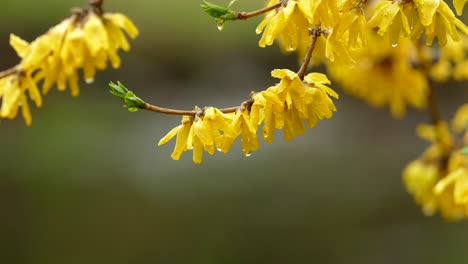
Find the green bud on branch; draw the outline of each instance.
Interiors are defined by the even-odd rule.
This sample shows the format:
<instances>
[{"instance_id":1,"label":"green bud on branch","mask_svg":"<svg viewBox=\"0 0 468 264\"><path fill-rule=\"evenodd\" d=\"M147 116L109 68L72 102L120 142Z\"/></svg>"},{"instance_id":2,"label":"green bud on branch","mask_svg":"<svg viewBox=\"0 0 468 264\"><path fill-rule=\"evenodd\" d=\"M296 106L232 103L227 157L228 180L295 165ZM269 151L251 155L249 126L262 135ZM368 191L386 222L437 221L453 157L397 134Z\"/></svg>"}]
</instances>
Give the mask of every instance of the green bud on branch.
<instances>
[{"instance_id":1,"label":"green bud on branch","mask_svg":"<svg viewBox=\"0 0 468 264\"><path fill-rule=\"evenodd\" d=\"M214 18L219 19L226 21L232 20L236 20L238 13L228 8L213 4L204 0L204 4L200 5L200 7L204 9L205 12L209 15Z\"/></svg>"},{"instance_id":2,"label":"green bud on branch","mask_svg":"<svg viewBox=\"0 0 468 264\"><path fill-rule=\"evenodd\" d=\"M126 104L128 111L132 112L136 112L140 108L145 108L146 104L143 100L136 96L133 92L128 90L122 83L118 82L116 84L110 81L109 85L111 90L110 91L111 94L122 99L123 99Z\"/></svg>"}]
</instances>

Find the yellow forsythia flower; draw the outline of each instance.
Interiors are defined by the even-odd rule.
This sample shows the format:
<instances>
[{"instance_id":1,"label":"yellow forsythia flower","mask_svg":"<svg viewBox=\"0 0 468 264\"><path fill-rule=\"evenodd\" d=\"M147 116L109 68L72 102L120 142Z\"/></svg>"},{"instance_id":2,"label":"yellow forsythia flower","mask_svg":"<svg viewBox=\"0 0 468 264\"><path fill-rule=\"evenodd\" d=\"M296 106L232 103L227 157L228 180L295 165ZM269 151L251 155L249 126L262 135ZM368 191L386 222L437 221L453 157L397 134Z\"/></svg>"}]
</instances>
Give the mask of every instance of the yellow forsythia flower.
<instances>
[{"instance_id":1,"label":"yellow forsythia flower","mask_svg":"<svg viewBox=\"0 0 468 264\"><path fill-rule=\"evenodd\" d=\"M448 220L458 220L464 218L468 218L468 156L461 150L468 145L468 136L461 142L456 142L447 124L441 121L436 125L421 125L417 127L417 134L422 138L431 142L431 146L422 154L421 158L408 164L403 173L403 180L408 191L414 197L415 201L423 207L423 211L427 214L432 214L438 211L442 216ZM468 103L459 108L455 115L452 123L453 131L460 132L466 129L468 120Z\"/></svg>"},{"instance_id":2,"label":"yellow forsythia flower","mask_svg":"<svg viewBox=\"0 0 468 264\"><path fill-rule=\"evenodd\" d=\"M333 79L339 83L344 91L365 101L375 107L382 107L388 105L394 118L402 118L405 114L407 105L420 109L424 108L426 104L428 88L428 83L424 74L413 67L411 63L414 55L417 51L413 43L408 39L402 39L397 47L393 47L386 45L385 40L373 33L369 32L368 45L366 48L355 50L352 55L356 59L356 63L350 66L339 63L332 63L328 65L328 71Z\"/></svg>"},{"instance_id":3,"label":"yellow forsythia flower","mask_svg":"<svg viewBox=\"0 0 468 264\"><path fill-rule=\"evenodd\" d=\"M460 37L458 30L462 31L464 34L468 34L468 28L463 22L456 18L449 6L444 1L436 0L417 0L413 1L383 1L378 4L373 12L373 15L367 24L372 28L378 28L378 34L382 36L387 33L390 37L391 44L398 44L399 38L409 36L413 39L419 39L424 32L427 45L432 45L433 40L437 37L440 46L445 46L447 42L447 34L454 40L458 40Z\"/></svg>"},{"instance_id":4,"label":"yellow forsythia flower","mask_svg":"<svg viewBox=\"0 0 468 264\"><path fill-rule=\"evenodd\" d=\"M126 16L116 13L106 13L102 15L98 15L91 11L73 15L52 28L47 32L29 43L12 34L10 38L10 43L22 60L17 67L17 74L14 78L6 77L1 83L0 99L3 96L1 117L15 118L20 103L23 108L23 115L28 125L32 122L27 101L28 96L36 102L36 106L40 107L40 94L37 90L37 83L43 80L42 93L45 94L56 84L59 90L64 90L69 87L72 95L76 97L79 93L78 83L79 79L78 71L83 70L84 80L89 83L93 81L97 69L102 70L106 68L109 61L115 69L120 66L119 50L129 51L130 47L124 32L133 39L138 35L138 30Z\"/></svg>"},{"instance_id":5,"label":"yellow forsythia flower","mask_svg":"<svg viewBox=\"0 0 468 264\"><path fill-rule=\"evenodd\" d=\"M457 151L450 156L447 169L447 175L436 184L434 188L434 193L438 196L448 196L452 202L449 207L441 207L441 211L447 215L452 216L449 218L456 220L464 217L468 217L468 156L464 155L459 151Z\"/></svg>"},{"instance_id":6,"label":"yellow forsythia flower","mask_svg":"<svg viewBox=\"0 0 468 264\"><path fill-rule=\"evenodd\" d=\"M174 150L171 156L173 160L179 160L183 152L189 150L189 146L187 144L187 140L192 126L193 118L188 116L183 116L182 118L181 125L174 128L164 137L159 141L158 146L160 146L166 143L171 140L176 135L176 142Z\"/></svg>"},{"instance_id":7,"label":"yellow forsythia flower","mask_svg":"<svg viewBox=\"0 0 468 264\"><path fill-rule=\"evenodd\" d=\"M28 100L28 95L34 102L37 107L42 107L42 98L36 83L29 74L23 73L18 74L10 75L0 79L0 97L2 101L0 113L0 117L12 119L16 117L19 107L21 106L23 118L28 126L31 125L32 121Z\"/></svg>"},{"instance_id":8,"label":"yellow forsythia flower","mask_svg":"<svg viewBox=\"0 0 468 264\"><path fill-rule=\"evenodd\" d=\"M333 90L325 85L331 83L325 75L318 73L309 73L302 81L297 74L289 70L282 69L272 71L272 76L281 79L280 83L254 95L254 102L252 106L251 115L252 122L257 123L264 121L264 125L262 129L262 134L266 142L272 142L275 129L282 129L286 140L291 140L294 135L299 135L304 134L304 128L303 121L304 119L309 127L315 126L318 120L331 117L336 108L329 96L338 98L338 96Z\"/></svg>"},{"instance_id":9,"label":"yellow forsythia flower","mask_svg":"<svg viewBox=\"0 0 468 264\"><path fill-rule=\"evenodd\" d=\"M227 134L223 136L222 148L220 150L225 153L228 151L236 139L240 135L241 137L241 145L243 153L246 156L250 155L252 151L258 150L259 145L259 141L257 136L257 132L258 124L253 124L247 109L242 107L234 114L232 122L232 128L235 134Z\"/></svg>"},{"instance_id":10,"label":"yellow forsythia flower","mask_svg":"<svg viewBox=\"0 0 468 264\"><path fill-rule=\"evenodd\" d=\"M213 155L216 149L222 150L224 142L223 137L234 137L236 133L232 127L232 115L224 114L217 109L212 107L209 107L204 110L202 115L198 116L197 115L193 121L191 117L184 116L182 120L182 124L172 130L164 137L158 143L159 146L164 144L177 135L176 143L172 157L175 161L179 159L182 153L188 150L193 150L193 163L201 163L203 150L207 151L209 154Z\"/></svg>"},{"instance_id":11,"label":"yellow forsythia flower","mask_svg":"<svg viewBox=\"0 0 468 264\"><path fill-rule=\"evenodd\" d=\"M287 3L274 10L270 11L257 27L256 31L257 35L263 33L258 46L263 47L272 45L275 39L280 39L281 47L287 52L298 50L302 53L306 51L310 38L307 30L309 27L309 19L308 6L306 6L307 1L287 1ZM271 0L266 6L271 6L278 3L278 0Z\"/></svg>"},{"instance_id":12,"label":"yellow forsythia flower","mask_svg":"<svg viewBox=\"0 0 468 264\"><path fill-rule=\"evenodd\" d=\"M305 134L304 119L309 127L315 126L319 120L331 117L336 108L330 97L338 98L337 94L327 86L330 82L325 75L318 73L309 73L302 81L297 74L289 70L284 69L272 71L272 76L281 79L280 83L252 96L252 100L242 105L233 113L224 113L212 106L199 111L195 118L184 116L182 120L182 124L174 128L158 142L159 146L164 144L177 135L176 144L172 155L173 159L178 160L183 152L193 149L193 160L196 164L201 162L203 149L213 155L216 149L222 152L228 152L237 137L241 136L241 145L244 155L248 156L253 151L257 150L259 146L257 131L260 124L264 122L262 134L266 142L272 142L275 129L282 129L286 140L292 139L294 135Z\"/></svg>"},{"instance_id":13,"label":"yellow forsythia flower","mask_svg":"<svg viewBox=\"0 0 468 264\"><path fill-rule=\"evenodd\" d=\"M437 201L435 196L433 192L433 188L435 185L439 177L439 167L434 164L426 163L421 160L416 160L409 163L406 167L403 172L403 181L407 191L412 195L416 203L420 205L423 209L424 215L433 215L437 210Z\"/></svg>"}]
</instances>

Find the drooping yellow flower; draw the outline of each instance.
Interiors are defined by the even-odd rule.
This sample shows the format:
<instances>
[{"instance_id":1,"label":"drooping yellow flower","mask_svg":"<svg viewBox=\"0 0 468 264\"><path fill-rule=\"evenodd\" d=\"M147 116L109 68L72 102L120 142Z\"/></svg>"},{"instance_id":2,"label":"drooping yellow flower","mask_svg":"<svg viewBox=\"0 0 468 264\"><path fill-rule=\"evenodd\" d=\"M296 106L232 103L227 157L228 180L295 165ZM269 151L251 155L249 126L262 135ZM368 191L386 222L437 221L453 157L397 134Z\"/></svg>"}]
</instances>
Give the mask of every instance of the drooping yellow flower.
<instances>
[{"instance_id":1,"label":"drooping yellow flower","mask_svg":"<svg viewBox=\"0 0 468 264\"><path fill-rule=\"evenodd\" d=\"M354 62L350 54L350 50L367 46L367 23L364 11L364 2L357 0L345 0L340 7L340 15L336 16L334 24L328 28L330 33L327 37L326 56L330 61L335 62L336 59L338 63L345 63L350 64Z\"/></svg>"},{"instance_id":2,"label":"drooping yellow flower","mask_svg":"<svg viewBox=\"0 0 468 264\"><path fill-rule=\"evenodd\" d=\"M116 13L106 13L100 16L89 10L82 10L83 13L73 15L50 29L44 34L29 43L12 34L10 38L10 43L22 60L17 67L19 73L16 82L9 81L4 83L18 83L18 85L8 85L19 89L20 96L16 97L17 92L9 88L3 92L4 96L14 94L16 95L7 100L3 98L2 109L2 117L14 118L17 112L14 108L20 101L23 106L23 113L29 113L28 105L22 102L27 102L28 95L24 92L29 89L29 97L35 101L37 106L41 106L38 101L41 95L35 92L38 83L43 79L42 91L45 95L55 84L60 91L69 88L73 96L77 96L79 92L79 70L82 70L86 82L92 82L97 69L102 70L106 68L109 60L114 68L120 67L120 59L117 53L121 49L128 52L130 47L125 35L124 30L132 39L138 35L138 30L126 16ZM30 114L24 114L28 125L31 121ZM16 98L13 102L11 98Z\"/></svg>"},{"instance_id":3,"label":"drooping yellow flower","mask_svg":"<svg viewBox=\"0 0 468 264\"><path fill-rule=\"evenodd\" d=\"M397 44L400 38L404 38L410 35L413 40L421 38L422 34L424 33L427 45L432 45L433 40L437 37L440 46L445 46L447 42L447 36L457 41L460 37L458 30L462 31L464 34L468 34L468 28L463 22L456 18L449 6L444 1L436 0L416 0L414 1L383 1L378 4L374 10L372 18L368 22L369 27L374 28L378 28L378 34L382 36L387 33L392 44Z\"/></svg>"},{"instance_id":4,"label":"drooping yellow flower","mask_svg":"<svg viewBox=\"0 0 468 264\"><path fill-rule=\"evenodd\" d=\"M302 0L300 1L287 1L278 8L269 12L257 27L256 31L257 35L263 33L259 43L260 48L272 45L275 40L279 39L282 49L287 52L298 51L303 54L306 50L310 39L308 30L309 26L309 19L308 6L306 6L307 0ZM266 5L271 6L277 4L279 0L272 0Z\"/></svg>"},{"instance_id":5,"label":"drooping yellow flower","mask_svg":"<svg viewBox=\"0 0 468 264\"><path fill-rule=\"evenodd\" d=\"M439 178L439 167L434 164L426 163L421 160L416 160L409 163L406 167L403 172L403 181L405 186L408 193L412 195L416 203L421 206L425 215L433 215L437 210L437 200L433 192L433 189L436 183Z\"/></svg>"},{"instance_id":6,"label":"drooping yellow flower","mask_svg":"<svg viewBox=\"0 0 468 264\"><path fill-rule=\"evenodd\" d=\"M464 217L468 217L468 193L468 156L464 155L459 151L453 153L450 157L447 168L447 175L437 182L433 190L436 196L447 196L449 197L444 199L450 199L451 203L448 208L441 207L441 211L445 211L445 214L450 215L452 219L456 220Z\"/></svg>"},{"instance_id":7,"label":"drooping yellow flower","mask_svg":"<svg viewBox=\"0 0 468 264\"><path fill-rule=\"evenodd\" d=\"M303 120L305 120L309 127L315 126L318 120L331 117L336 108L329 96L338 98L338 96L333 90L325 85L331 83L325 75L317 73L311 73L304 77L304 81L301 80L297 74L289 70L283 69L272 71L272 76L281 79L280 83L267 89L267 90L254 95L254 101L251 111L252 123L264 121L264 125L262 129L262 134L266 142L271 142L273 139L274 129L284 129L284 138L288 140L292 139L293 135L299 135L304 133L304 129Z\"/></svg>"},{"instance_id":8,"label":"drooping yellow flower","mask_svg":"<svg viewBox=\"0 0 468 264\"><path fill-rule=\"evenodd\" d=\"M350 94L366 101L374 107L383 107L388 105L394 118L402 118L406 113L406 104L419 109L423 109L426 105L428 86L427 80L424 74L420 71L414 68L412 62L417 51L413 43L408 39L401 39L399 46L393 47L385 44L385 38L378 37L373 33L369 32L368 37L368 47L353 51L352 57L356 59L356 63L350 66L337 63L332 63L328 65L328 71L332 78L338 82L344 91Z\"/></svg>"},{"instance_id":9,"label":"drooping yellow flower","mask_svg":"<svg viewBox=\"0 0 468 264\"><path fill-rule=\"evenodd\" d=\"M29 104L28 102L30 97L35 102L36 107L41 107L42 103L42 98L35 82L30 75L24 72L19 72L16 74L10 75L1 79L0 80L0 97L2 101L0 112L0 117L12 119L15 118L20 107L21 107L23 116L27 125L31 125L32 121Z\"/></svg>"},{"instance_id":10,"label":"drooping yellow flower","mask_svg":"<svg viewBox=\"0 0 468 264\"><path fill-rule=\"evenodd\" d=\"M446 81L451 78L452 78L458 81L468 80L468 56L465 51L468 50L468 36L462 34L460 40L456 41L449 39L447 41L447 45L439 49L440 54L438 60L431 68L431 76L434 80L442 82Z\"/></svg>"},{"instance_id":11,"label":"drooping yellow flower","mask_svg":"<svg viewBox=\"0 0 468 264\"><path fill-rule=\"evenodd\" d=\"M180 125L174 128L165 136L158 142L158 147L166 143L176 136L176 141L175 145L174 150L171 156L173 160L179 160L183 152L189 150L189 146L187 144L188 138L192 124L193 118L189 116L183 116L182 120Z\"/></svg>"},{"instance_id":12,"label":"drooping yellow flower","mask_svg":"<svg viewBox=\"0 0 468 264\"><path fill-rule=\"evenodd\" d=\"M203 115L197 116L193 119L192 117L184 116L182 120L182 124L174 128L164 137L159 141L158 146L160 146L166 143L177 135L176 143L172 157L175 161L179 159L182 153L188 150L193 150L193 162L199 164L202 160L203 149L213 156L215 149L222 149L224 141L222 137L231 137L235 132L232 127L232 116L222 113L217 108L209 107L202 111Z\"/></svg>"},{"instance_id":13,"label":"drooping yellow flower","mask_svg":"<svg viewBox=\"0 0 468 264\"><path fill-rule=\"evenodd\" d=\"M222 113L218 109L211 107L205 109L203 116L194 121L189 134L187 142L189 149L193 149L193 162L198 164L201 163L203 150L207 151L210 155L214 155L215 149L222 149L223 140L222 139L223 136L220 131L222 131L225 136L231 136L234 132L231 126L231 117Z\"/></svg>"},{"instance_id":14,"label":"drooping yellow flower","mask_svg":"<svg viewBox=\"0 0 468 264\"><path fill-rule=\"evenodd\" d=\"M434 125L420 125L417 129L417 134L422 138L427 140L432 143L429 148L423 153L419 159L410 163L406 168L403 174L403 179L409 193L413 195L416 202L422 206L425 213L434 214L437 210L446 220L459 220L464 218L468 218L468 155L462 151L468 144L466 141L458 142L451 132L448 125L445 122L441 121ZM466 124L468 112L468 105L464 105L459 109L455 115L452 123L453 131L458 132L466 128ZM465 121L465 125L459 125Z\"/></svg>"},{"instance_id":15,"label":"drooping yellow flower","mask_svg":"<svg viewBox=\"0 0 468 264\"><path fill-rule=\"evenodd\" d=\"M251 122L251 119L247 109L242 107L234 114L231 126L234 133L230 135L228 134L223 135L223 141L221 151L225 153L229 150L236 138L240 135L241 137L241 144L242 150L245 156L248 156L253 151L257 150L259 146L259 143L257 135L257 130L258 124L256 125Z\"/></svg>"}]
</instances>

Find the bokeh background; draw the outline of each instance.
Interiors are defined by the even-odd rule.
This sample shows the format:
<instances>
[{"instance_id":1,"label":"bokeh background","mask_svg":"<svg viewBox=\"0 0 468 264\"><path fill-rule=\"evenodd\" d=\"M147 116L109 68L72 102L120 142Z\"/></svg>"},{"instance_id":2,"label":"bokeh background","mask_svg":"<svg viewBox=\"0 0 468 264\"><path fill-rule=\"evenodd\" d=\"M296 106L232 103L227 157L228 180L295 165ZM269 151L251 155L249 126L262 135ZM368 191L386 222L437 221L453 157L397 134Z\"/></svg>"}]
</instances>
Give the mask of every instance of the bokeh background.
<instances>
[{"instance_id":1,"label":"bokeh background","mask_svg":"<svg viewBox=\"0 0 468 264\"><path fill-rule=\"evenodd\" d=\"M468 226L466 222L449 224L439 217L425 217L406 192L401 182L401 172L406 163L419 155L427 144L414 136L414 125L427 121L427 114L411 110L403 121L392 120L388 111L371 109L368 105L342 93L336 104L339 110L332 119L320 122L317 127L286 143L279 132L273 144L261 143L260 150L245 158L237 146L227 154L205 155L202 165L193 165L190 153L185 153L180 161L171 161L172 143L156 148L157 141L180 122L179 118L142 111L131 113L122 108L122 103L108 94L107 82L119 80L147 101L164 106L189 109L196 105L233 106L246 99L250 91L262 89L275 83L269 72L275 68L297 68L297 57L284 55L276 48L259 49L254 29L261 18L227 24L224 31L218 31L214 21L205 15L195 0L161 1L140 0L107 2L104 9L126 13L138 26L142 34L132 43L132 52L123 55L122 68L99 73L93 86L82 84L79 98L55 90L45 97L43 108L33 110L33 125L27 128L21 118L0 122L0 263L70 264L95 263L218 263L468 263ZM2 1L0 14L0 65L4 70L19 60L8 44L9 32L31 40L68 15L71 7L85 5L85 0L24 0L20 1ZM467 101L467 89L452 83L436 90L445 118L450 118L457 105ZM260 7L263 1L240 1L235 7L240 10L250 10Z\"/></svg>"}]
</instances>

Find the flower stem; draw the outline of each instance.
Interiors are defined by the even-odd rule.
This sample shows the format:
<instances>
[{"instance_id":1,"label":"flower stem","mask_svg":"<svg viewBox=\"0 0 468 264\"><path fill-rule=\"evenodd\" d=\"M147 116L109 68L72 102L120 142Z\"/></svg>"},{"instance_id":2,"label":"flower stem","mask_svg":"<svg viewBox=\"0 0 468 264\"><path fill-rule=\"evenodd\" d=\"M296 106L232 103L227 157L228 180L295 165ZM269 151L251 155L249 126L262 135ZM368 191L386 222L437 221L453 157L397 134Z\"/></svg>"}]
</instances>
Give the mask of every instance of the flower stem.
<instances>
[{"instance_id":1,"label":"flower stem","mask_svg":"<svg viewBox=\"0 0 468 264\"><path fill-rule=\"evenodd\" d=\"M19 65L17 65L13 67L0 72L0 79L1 79L8 76L13 74L18 73L19 69L18 68Z\"/></svg>"},{"instance_id":2,"label":"flower stem","mask_svg":"<svg viewBox=\"0 0 468 264\"><path fill-rule=\"evenodd\" d=\"M432 82L429 81L428 83L429 89L427 96L429 113L430 117L431 123L435 125L441 121L441 117L439 109L436 98L434 94L434 89L432 85Z\"/></svg>"},{"instance_id":3,"label":"flower stem","mask_svg":"<svg viewBox=\"0 0 468 264\"><path fill-rule=\"evenodd\" d=\"M301 80L303 80L310 62L317 38L322 34L322 29L318 26L313 27L315 28L310 29L311 40L308 46L308 49L305 56L303 60L300 68L297 73L297 74Z\"/></svg>"},{"instance_id":4,"label":"flower stem","mask_svg":"<svg viewBox=\"0 0 468 264\"><path fill-rule=\"evenodd\" d=\"M237 13L236 18L236 20L245 20L259 15L263 14L280 7L283 4L284 0L282 0L277 3L277 4L270 6L257 10L249 12L241 12Z\"/></svg>"}]
</instances>

